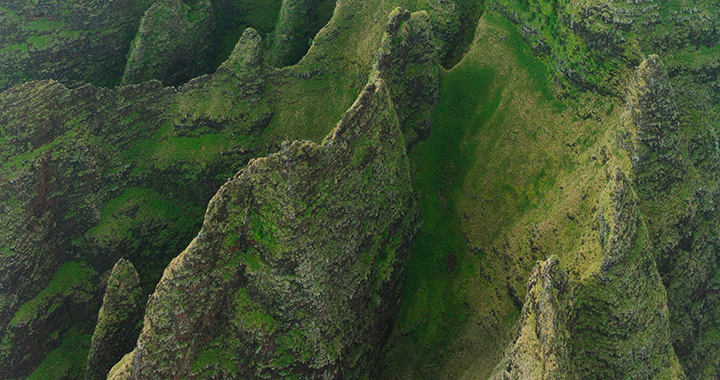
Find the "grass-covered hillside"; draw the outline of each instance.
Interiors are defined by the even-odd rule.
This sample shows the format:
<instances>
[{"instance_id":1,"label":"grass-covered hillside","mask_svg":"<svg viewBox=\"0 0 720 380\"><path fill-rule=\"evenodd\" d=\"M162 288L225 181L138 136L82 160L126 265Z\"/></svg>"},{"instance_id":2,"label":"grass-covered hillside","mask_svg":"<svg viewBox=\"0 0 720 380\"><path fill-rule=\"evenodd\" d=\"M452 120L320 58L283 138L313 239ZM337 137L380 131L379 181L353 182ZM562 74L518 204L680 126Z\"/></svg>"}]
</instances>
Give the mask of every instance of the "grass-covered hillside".
<instances>
[{"instance_id":1,"label":"grass-covered hillside","mask_svg":"<svg viewBox=\"0 0 720 380\"><path fill-rule=\"evenodd\" d=\"M54 0L0 4L0 263L0 379L77 379L114 378L382 378L386 379L653 378L713 379L720 376L720 299L718 150L720 15L713 1L489 0L222 0L92 1Z\"/></svg>"}]
</instances>

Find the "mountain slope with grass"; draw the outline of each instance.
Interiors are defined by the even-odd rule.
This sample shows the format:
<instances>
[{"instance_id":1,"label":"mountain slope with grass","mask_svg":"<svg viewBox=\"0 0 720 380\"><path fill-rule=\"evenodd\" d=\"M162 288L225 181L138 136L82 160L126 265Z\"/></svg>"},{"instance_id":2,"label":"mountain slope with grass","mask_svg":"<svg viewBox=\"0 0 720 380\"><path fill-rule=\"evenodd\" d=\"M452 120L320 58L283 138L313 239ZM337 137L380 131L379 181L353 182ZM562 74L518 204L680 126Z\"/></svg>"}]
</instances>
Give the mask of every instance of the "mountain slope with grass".
<instances>
[{"instance_id":1,"label":"mountain slope with grass","mask_svg":"<svg viewBox=\"0 0 720 380\"><path fill-rule=\"evenodd\" d=\"M720 87L718 80L718 7L711 1L494 0L142 1L98 2L69 0L10 3L0 6L0 245L0 379L70 379L106 377L86 369L110 367L110 378L193 377L449 379L530 378L715 378L719 374L720 278L718 194ZM128 260L137 269L129 293L150 303L120 300L114 264ZM137 306L145 321L142 334L136 320L113 315L124 301ZM121 349L99 341L104 331L129 331ZM368 137L350 141L337 138L340 129ZM253 171L265 180L251 186ZM228 209L217 214L218 199ZM315 209L313 216L291 213Z\"/></svg>"}]
</instances>

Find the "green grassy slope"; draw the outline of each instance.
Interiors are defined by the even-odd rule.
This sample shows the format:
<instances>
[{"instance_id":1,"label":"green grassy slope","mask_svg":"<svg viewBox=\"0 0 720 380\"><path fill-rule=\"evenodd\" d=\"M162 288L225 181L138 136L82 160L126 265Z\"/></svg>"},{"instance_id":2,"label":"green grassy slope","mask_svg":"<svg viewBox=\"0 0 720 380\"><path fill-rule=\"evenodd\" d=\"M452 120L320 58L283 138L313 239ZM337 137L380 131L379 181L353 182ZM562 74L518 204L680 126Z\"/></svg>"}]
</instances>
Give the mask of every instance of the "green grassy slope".
<instances>
[{"instance_id":1,"label":"green grassy slope","mask_svg":"<svg viewBox=\"0 0 720 380\"><path fill-rule=\"evenodd\" d=\"M598 256L597 247L585 247L583 234L591 222L592 206L584 198L596 199L605 182L605 170L611 163L603 161L600 151L607 148L608 129L603 128L602 122L617 117L612 98L590 97L564 105L554 99L547 67L533 57L513 25L493 11L481 18L471 49L464 60L441 76L440 100L434 115L435 124L431 136L417 146L410 155L415 166L414 186L419 198L423 226L414 243L403 305L389 348L385 378L486 378L499 360L517 320L525 291L525 280L535 261L555 254L570 262L571 272L580 277ZM597 112L598 120L577 116L592 110Z\"/></svg>"},{"instance_id":2,"label":"green grassy slope","mask_svg":"<svg viewBox=\"0 0 720 380\"><path fill-rule=\"evenodd\" d=\"M264 82L245 97L237 96L238 83L221 75L192 82L178 92L140 100L151 105L129 114L124 93L142 92L143 87L122 89L98 110L51 109L53 104L25 105L23 118L43 127L51 114L68 114L51 133L15 140L20 124L0 123L2 170L0 182L8 199L6 212L14 218L26 216L10 185L47 161L98 163L103 183L122 183L97 197L77 200L57 221L72 221L79 212L93 222L65 240L72 256L131 255L142 262L138 267L146 294L152 290L167 262L182 249L198 230L206 202L222 183L250 159L276 151L283 140L307 139L320 142L349 107L366 81L377 53L388 13L398 4L412 11L428 9L448 68L441 74L440 95L431 136L409 152L414 171L413 185L424 224L414 244L403 304L387 353L385 378L486 378L499 361L515 327L525 296L525 280L536 261L556 254L573 279L581 280L597 269L601 254L592 229L595 203L615 165L632 174L630 159L617 143L626 90L632 70L645 52L662 51L681 109L681 151L688 165L687 179L665 198L639 197L650 200L639 205L660 258L661 274L668 290L676 347L692 347L677 354L694 372L713 376L718 360L706 357L716 349L719 323L701 315L718 315L717 244L710 238L718 232L713 209L718 196L716 144L720 93L717 81L717 10L707 1L698 1L699 13L675 0L663 3L657 12L640 13L632 29L604 22L607 2L501 0L483 5L489 9L477 23L482 1L457 1L457 9L434 1L338 1L333 13L331 1L320 2L314 27L333 17L314 38L307 54L296 66L268 70ZM280 1L264 3L237 0L227 8L242 18L240 25L221 19L216 65L228 55L245 25L255 25L262 34L271 33ZM49 345L76 352L87 348L89 326L80 323L54 329ZM46 281L36 281L28 295L7 303L10 321L26 305L48 293L55 270L46 269ZM38 33L27 43L5 47L0 54L23 54L29 45L39 49L49 42L46 31L59 29L58 24L29 23ZM40 368L59 368L66 374L78 373L82 360L59 363L53 350ZM80 101L83 92L57 91L62 105ZM113 264L99 260L92 265L100 274ZM71 165L59 164L71 179L80 176ZM82 148L102 145L101 153L80 154ZM104 124L90 116L95 112L111 114ZM148 109L161 115L151 123L142 111ZM64 181L65 188L49 188L54 196L69 191ZM637 9L622 3L613 12ZM74 262L78 257L62 257L56 263ZM108 93L88 91L101 100ZM0 19L12 13L0 7ZM649 22L646 35L638 25ZM4 255L12 244L0 244ZM55 219L42 219L50 227ZM673 22L657 23L657 17Z\"/></svg>"}]
</instances>

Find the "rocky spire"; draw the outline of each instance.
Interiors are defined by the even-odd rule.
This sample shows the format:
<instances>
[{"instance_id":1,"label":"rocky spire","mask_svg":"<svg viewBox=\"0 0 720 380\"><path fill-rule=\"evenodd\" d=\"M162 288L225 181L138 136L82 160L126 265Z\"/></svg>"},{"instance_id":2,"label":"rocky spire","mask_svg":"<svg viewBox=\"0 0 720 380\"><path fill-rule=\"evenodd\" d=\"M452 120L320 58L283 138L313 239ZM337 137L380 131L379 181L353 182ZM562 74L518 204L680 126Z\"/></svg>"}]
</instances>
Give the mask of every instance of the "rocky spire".
<instances>
[{"instance_id":1,"label":"rocky spire","mask_svg":"<svg viewBox=\"0 0 720 380\"><path fill-rule=\"evenodd\" d=\"M148 304L143 329L131 359L130 374L132 379L233 377L248 378L277 378L292 374L299 378L358 378L376 371L381 349L389 335L397 307L410 242L415 232L415 213L404 141L384 81L369 83L335 129L320 145L307 141L285 143L279 153L253 161L220 189L208 206L202 230L185 251L170 263ZM123 373L125 366L118 365L116 373Z\"/></svg>"},{"instance_id":2,"label":"rocky spire","mask_svg":"<svg viewBox=\"0 0 720 380\"><path fill-rule=\"evenodd\" d=\"M108 281L102 305L98 315L98 319L91 343L86 372L86 380L105 379L110 368L126 354L132 350L139 334L144 306L138 275L132 263L124 259L120 259L113 268Z\"/></svg>"},{"instance_id":3,"label":"rocky spire","mask_svg":"<svg viewBox=\"0 0 720 380\"><path fill-rule=\"evenodd\" d=\"M177 86L209 70L209 40L212 29L212 2L208 0L200 0L188 2L181 0L157 0L145 14L141 22L138 33L132 44L121 84L134 84L154 79L159 80L166 86Z\"/></svg>"}]
</instances>

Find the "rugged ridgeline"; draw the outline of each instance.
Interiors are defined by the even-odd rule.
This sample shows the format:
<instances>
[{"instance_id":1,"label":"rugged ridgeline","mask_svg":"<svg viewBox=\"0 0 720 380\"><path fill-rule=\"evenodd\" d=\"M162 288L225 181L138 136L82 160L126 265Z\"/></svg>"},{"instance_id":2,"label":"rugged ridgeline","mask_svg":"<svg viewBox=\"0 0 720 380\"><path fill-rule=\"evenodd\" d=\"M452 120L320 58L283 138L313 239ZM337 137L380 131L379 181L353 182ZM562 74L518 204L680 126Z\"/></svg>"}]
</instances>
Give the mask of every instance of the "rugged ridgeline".
<instances>
[{"instance_id":1,"label":"rugged ridgeline","mask_svg":"<svg viewBox=\"0 0 720 380\"><path fill-rule=\"evenodd\" d=\"M115 265L110 273L94 333L91 342L86 373L86 380L105 379L109 370L128 352L132 350L141 329L142 313L144 309L144 298L139 283L138 275L132 263L121 258Z\"/></svg>"},{"instance_id":2,"label":"rugged ridgeline","mask_svg":"<svg viewBox=\"0 0 720 380\"><path fill-rule=\"evenodd\" d=\"M685 375L672 348L666 294L651 251L647 231L639 213L637 198L628 180L620 169L616 168L613 178L599 201L597 217L597 234L602 252L601 263L580 281L570 279L557 258L553 257L535 267L531 273L517 335L493 379L608 379L613 378L684 379Z\"/></svg>"},{"instance_id":3,"label":"rugged ridgeline","mask_svg":"<svg viewBox=\"0 0 720 380\"><path fill-rule=\"evenodd\" d=\"M101 276L122 256L131 259L138 266L145 294L150 292L164 267L187 243L197 231L204 206L217 187L250 157L246 151L219 137L217 131L205 132L204 140L184 121L173 122L178 104L184 101L182 94L153 81L112 91L86 86L71 91L56 82L32 82L2 93L3 114L0 118L4 131L2 193L2 304L2 341L0 360L8 378L25 377L46 358L48 366L78 368L83 362L61 362L46 356L51 350L59 355L81 354L83 344L65 345L67 330L89 335L101 300ZM233 96L224 98L242 108L258 91L257 82L262 72L259 36L250 29L241 41L234 57L214 77L194 82L184 93L189 96L216 91L220 82ZM216 128L251 127L255 118L216 122ZM188 143L214 149L202 158L188 157ZM196 180L183 182L176 178L187 176ZM153 136L163 136L163 142L153 141ZM191 125L208 128L201 121ZM195 139L183 137L194 133Z\"/></svg>"},{"instance_id":4,"label":"rugged ridgeline","mask_svg":"<svg viewBox=\"0 0 720 380\"><path fill-rule=\"evenodd\" d=\"M720 371L720 363L715 357L719 347L714 342L720 323L718 316L718 246L714 238L718 233L716 206L718 199L718 157L716 128L720 113L720 93L718 85L718 37L720 20L716 3L707 1L689 3L677 1L659 1L560 3L541 0L528 2L501 0L490 4L491 8L501 13L517 26L523 38L538 56L552 68L557 81L565 84L555 90L558 95L571 98L592 93L609 94L626 99L626 111L622 117L618 144L630 152L634 185L639 199L639 208L647 225L653 252L668 295L671 338L678 357L689 378L714 378ZM638 65L636 72L629 69Z\"/></svg>"},{"instance_id":5,"label":"rugged ridgeline","mask_svg":"<svg viewBox=\"0 0 720 380\"><path fill-rule=\"evenodd\" d=\"M86 1L82 0L64 1L23 1L5 1L0 6L0 91L30 80L41 79L55 79L72 86L88 83L104 86L115 86L122 75L125 59L143 13L152 4L154 0Z\"/></svg>"},{"instance_id":6,"label":"rugged ridgeline","mask_svg":"<svg viewBox=\"0 0 720 380\"><path fill-rule=\"evenodd\" d=\"M281 91L305 86L312 76L301 77L293 70L268 71L264 64L260 35L250 29L245 32L228 59L211 75L193 80L179 90L162 86L156 81L109 90L86 86L71 90L56 82L31 82L0 94L3 141L1 153L3 162L2 195L2 297L0 361L6 378L79 377L83 374L95 317L102 301L103 279L120 256L130 259L138 269L144 294L150 293L170 259L190 241L202 223L202 210L214 192L252 157L275 145L276 137L263 137L282 99ZM438 87L432 80L426 86ZM267 91L268 81L275 87Z\"/></svg>"},{"instance_id":7,"label":"rugged ridgeline","mask_svg":"<svg viewBox=\"0 0 720 380\"><path fill-rule=\"evenodd\" d=\"M279 153L254 161L221 188L208 206L202 230L185 251L170 263L149 302L142 333L131 359L130 378L255 378L291 376L298 378L362 378L375 371L381 348L387 338L397 309L408 250L415 228L415 215L404 143L386 86L381 80L368 85L328 138L320 145L305 141L284 144Z\"/></svg>"},{"instance_id":8,"label":"rugged ridgeline","mask_svg":"<svg viewBox=\"0 0 720 380\"><path fill-rule=\"evenodd\" d=\"M124 2L57 5L57 1L0 5L0 58L19 68L4 76L12 84L52 76L68 86L51 81L24 83L0 94L0 378L68 378L84 377L93 332L105 331L107 317L95 323L112 267L123 256L135 264L144 297L153 291L171 259L198 237L168 270L146 316L148 325L135 354L125 355L110 373L110 378L140 376L137 371L182 371L191 376L364 376L384 356L384 378L486 378L505 356L495 376L717 378L718 282L718 10L714 1L557 2L543 1L157 1L137 33L143 9L132 20L117 15ZM330 178L317 167L328 152L341 152L330 142L320 143L345 113L363 119L394 116L403 135L348 144L348 151L369 151L403 139L408 147L410 171L424 227L416 233L402 302L396 309L397 293L383 290L382 244L400 244L392 236L407 236L386 225L396 219L367 217L367 223L352 232L392 230L396 235L376 235L378 246L358 247L370 237L341 233L346 225L326 231L336 242L357 242L355 250L378 260L355 263L369 273L347 313L331 320L318 310L338 313L340 296L328 295L328 285L348 291L358 284L344 281L330 260L314 267L326 274L308 282L309 274L277 255L306 257L305 266L328 251L289 241L291 228L297 236L318 237L310 228L326 227L320 219L253 220L258 215L223 215L218 202L266 212L275 201L297 208L340 202L338 196L365 195L364 206L392 207L372 197L394 195L388 182L374 190L352 185L344 174ZM158 80L111 89L80 85L83 80L105 85L116 84L96 72L98 49L116 44L118 23L136 23L124 46L106 57L124 57L136 37L129 66L178 87L164 87ZM182 302L199 295L173 291L174 284L209 295L200 301L228 305L206 320ZM295 188L292 200L266 187L312 172L317 180ZM156 344L172 332L165 323L180 315L197 334L180 331L176 346ZM199 263L210 267L237 258L217 273L199 273L191 266L200 251L221 259ZM380 164L372 153L343 162L357 174ZM213 227L198 236L207 202L222 187L209 213ZM387 330L361 334L376 324L386 327L398 312L392 336L380 354ZM213 229L247 219L236 235ZM346 197L342 207L362 215L370 212ZM336 189L321 200L309 197L312 188ZM316 305L307 321L296 305ZM339 319L353 330L334 334ZM180 353L184 361L167 361L167 354ZM224 236L244 237L223 247ZM281 51L285 64L267 57ZM351 106L370 78L371 87ZM238 193L243 189L256 194L252 200ZM89 354L95 364L101 343ZM612 171L621 166L630 181ZM369 107L380 114L354 112Z\"/></svg>"},{"instance_id":9,"label":"rugged ridgeline","mask_svg":"<svg viewBox=\"0 0 720 380\"><path fill-rule=\"evenodd\" d=\"M717 238L720 226L715 205L719 199L717 136L712 129L708 130L686 117L681 125L675 94L662 61L656 56L651 56L640 65L632 82L627 100L627 109L622 118L623 127L619 141L632 155L633 171L637 183L641 211L645 215L656 249L655 253L668 294L672 335L675 349L689 377L694 378L716 377L720 370L720 362L715 354L720 348L714 337L720 329L720 320L717 316L720 309L720 281L716 278L720 265L718 256L719 248Z\"/></svg>"}]
</instances>

